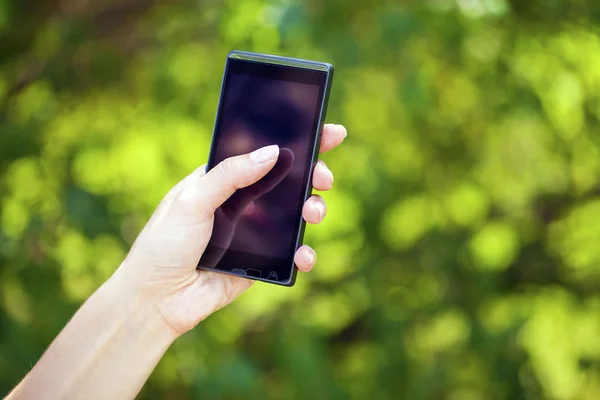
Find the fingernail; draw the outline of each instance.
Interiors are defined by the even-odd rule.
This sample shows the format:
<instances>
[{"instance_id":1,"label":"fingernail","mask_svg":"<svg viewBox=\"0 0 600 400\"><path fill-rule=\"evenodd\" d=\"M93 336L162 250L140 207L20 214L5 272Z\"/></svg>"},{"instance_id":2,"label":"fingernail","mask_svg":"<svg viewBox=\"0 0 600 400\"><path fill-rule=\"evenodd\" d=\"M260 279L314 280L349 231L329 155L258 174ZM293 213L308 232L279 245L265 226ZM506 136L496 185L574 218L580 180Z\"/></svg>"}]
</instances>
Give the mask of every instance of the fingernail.
<instances>
[{"instance_id":1,"label":"fingernail","mask_svg":"<svg viewBox=\"0 0 600 400\"><path fill-rule=\"evenodd\" d=\"M311 267L315 264L316 260L316 258L315 254L311 251L310 250L307 254L307 258L308 266L312 266Z\"/></svg>"},{"instance_id":2,"label":"fingernail","mask_svg":"<svg viewBox=\"0 0 600 400\"><path fill-rule=\"evenodd\" d=\"M315 205L316 208L318 213L319 220L321 220L324 218L325 212L325 208L324 204L320 202L316 202Z\"/></svg>"},{"instance_id":3,"label":"fingernail","mask_svg":"<svg viewBox=\"0 0 600 400\"><path fill-rule=\"evenodd\" d=\"M334 178L332 171L328 168L328 167L324 161L320 160L319 159L319 164L320 162L321 166L330 177L333 184Z\"/></svg>"},{"instance_id":4,"label":"fingernail","mask_svg":"<svg viewBox=\"0 0 600 400\"><path fill-rule=\"evenodd\" d=\"M252 160L255 164L262 164L277 158L279 154L279 147L276 145L271 145L269 146L263 147L252 152L250 156Z\"/></svg>"},{"instance_id":5,"label":"fingernail","mask_svg":"<svg viewBox=\"0 0 600 400\"><path fill-rule=\"evenodd\" d=\"M340 124L337 125L339 129L343 130L343 133L345 139L347 136L347 132L346 128L342 125L338 125Z\"/></svg>"}]
</instances>

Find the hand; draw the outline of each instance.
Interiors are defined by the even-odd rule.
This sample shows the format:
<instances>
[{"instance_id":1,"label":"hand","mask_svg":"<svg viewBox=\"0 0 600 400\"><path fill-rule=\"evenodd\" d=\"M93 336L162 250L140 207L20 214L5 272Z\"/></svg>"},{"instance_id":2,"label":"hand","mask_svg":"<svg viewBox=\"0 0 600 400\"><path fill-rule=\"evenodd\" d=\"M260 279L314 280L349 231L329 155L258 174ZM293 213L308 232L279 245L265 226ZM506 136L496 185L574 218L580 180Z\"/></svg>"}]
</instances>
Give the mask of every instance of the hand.
<instances>
[{"instance_id":1,"label":"hand","mask_svg":"<svg viewBox=\"0 0 600 400\"><path fill-rule=\"evenodd\" d=\"M191 329L213 312L227 305L252 285L253 281L245 278L195 269L211 236L216 210L238 190L249 186L266 176L273 168L284 150L280 151L276 146L269 146L251 153L227 159L207 173L203 165L179 183L166 195L137 239L127 257L114 276L151 304L176 334L181 334ZM303 207L303 217L308 223L319 224L326 215L326 204L319 195L312 195ZM325 125L320 148L321 152L328 151L340 145L346 136L346 129L340 125ZM319 161L313 174L313 187L317 190L330 190L333 182L333 174L323 162ZM295 262L301 271L310 271L316 262L316 254L309 246L303 246L296 251ZM268 186L260 190L269 190Z\"/></svg>"},{"instance_id":2,"label":"hand","mask_svg":"<svg viewBox=\"0 0 600 400\"><path fill-rule=\"evenodd\" d=\"M291 170L294 157L292 150L284 148L279 148L279 155L275 164L267 174L255 184L238 190L215 211L214 222L220 228L212 231L210 243L213 247L211 252L204 254L201 262L203 267L214 268L222 258L227 250L230 246L238 219L249 204L256 199L272 190L275 187L286 177Z\"/></svg>"}]
</instances>

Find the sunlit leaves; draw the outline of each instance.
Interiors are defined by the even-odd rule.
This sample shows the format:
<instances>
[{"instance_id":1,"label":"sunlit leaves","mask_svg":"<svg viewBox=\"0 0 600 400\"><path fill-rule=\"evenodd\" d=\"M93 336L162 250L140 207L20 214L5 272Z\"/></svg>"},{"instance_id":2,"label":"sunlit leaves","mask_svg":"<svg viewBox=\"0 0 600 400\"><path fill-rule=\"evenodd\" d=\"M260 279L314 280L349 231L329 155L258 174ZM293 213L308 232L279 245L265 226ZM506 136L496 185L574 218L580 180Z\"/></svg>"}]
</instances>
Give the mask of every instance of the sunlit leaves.
<instances>
[{"instance_id":1,"label":"sunlit leaves","mask_svg":"<svg viewBox=\"0 0 600 400\"><path fill-rule=\"evenodd\" d=\"M518 251L519 241L518 233L508 224L501 222L491 222L478 231L472 239L470 245L470 250L475 263L476 267L486 270L500 270L508 267L514 259Z\"/></svg>"},{"instance_id":2,"label":"sunlit leaves","mask_svg":"<svg viewBox=\"0 0 600 400\"><path fill-rule=\"evenodd\" d=\"M85 299L91 292L112 275L115 269L123 260L125 253L120 243L113 236L102 235L90 240L74 230L69 230L63 234L55 249L53 249L48 253L62 266L61 271L66 292L72 297L81 300Z\"/></svg>"},{"instance_id":3,"label":"sunlit leaves","mask_svg":"<svg viewBox=\"0 0 600 400\"><path fill-rule=\"evenodd\" d=\"M470 333L470 324L468 318L460 310L447 310L426 320L417 322L413 331L408 334L406 338L410 353L414 358L429 357L434 357L445 351L455 351L467 341Z\"/></svg>"},{"instance_id":4,"label":"sunlit leaves","mask_svg":"<svg viewBox=\"0 0 600 400\"><path fill-rule=\"evenodd\" d=\"M278 20L273 20L273 11L268 6L265 1L259 0L250 0L242 2L229 2L234 6L229 9L230 15L226 22L222 24L223 28L223 36L229 42L237 46L245 42L249 42L254 49L260 48L267 52L273 52L278 48L279 42L279 34L275 24Z\"/></svg>"},{"instance_id":5,"label":"sunlit leaves","mask_svg":"<svg viewBox=\"0 0 600 400\"><path fill-rule=\"evenodd\" d=\"M9 198L2 201L2 227L5 234L10 237L20 237L26 228L29 221L30 215L27 207L17 200Z\"/></svg>"},{"instance_id":6,"label":"sunlit leaves","mask_svg":"<svg viewBox=\"0 0 600 400\"><path fill-rule=\"evenodd\" d=\"M365 241L363 235L358 232L350 236L343 235L344 239L340 239L328 241L315 241L315 250L318 255L318 263L319 267L312 273L316 279L327 282L336 282L354 273L357 268L357 260L359 257ZM328 266L322 269L321 266Z\"/></svg>"},{"instance_id":7,"label":"sunlit leaves","mask_svg":"<svg viewBox=\"0 0 600 400\"><path fill-rule=\"evenodd\" d=\"M510 295L490 299L481 304L478 311L480 321L487 331L493 334L502 334L518 326L530 316L532 311L531 296Z\"/></svg>"},{"instance_id":8,"label":"sunlit leaves","mask_svg":"<svg viewBox=\"0 0 600 400\"><path fill-rule=\"evenodd\" d=\"M213 65L215 60L205 47L195 44L182 46L176 50L168 66L170 75L176 84L183 90L192 90L196 87L209 76L210 66Z\"/></svg>"},{"instance_id":9,"label":"sunlit leaves","mask_svg":"<svg viewBox=\"0 0 600 400\"><path fill-rule=\"evenodd\" d=\"M369 290L366 286L364 281L355 279L339 285L338 289L333 293L320 292L314 295L309 298L305 307L301 314L303 323L323 331L332 333L338 332L350 324L365 311L370 307L370 295Z\"/></svg>"},{"instance_id":10,"label":"sunlit leaves","mask_svg":"<svg viewBox=\"0 0 600 400\"><path fill-rule=\"evenodd\" d=\"M11 117L17 122L23 124L32 121L32 120L43 121L52 115L53 111L58 104L54 94L49 86L47 82L38 82L30 87L23 93L19 97L13 112L11 113Z\"/></svg>"},{"instance_id":11,"label":"sunlit leaves","mask_svg":"<svg viewBox=\"0 0 600 400\"><path fill-rule=\"evenodd\" d=\"M2 298L0 299L9 317L13 318L20 323L25 324L30 323L33 316L30 301L26 291L21 282L15 278L5 277L0 283Z\"/></svg>"},{"instance_id":12,"label":"sunlit leaves","mask_svg":"<svg viewBox=\"0 0 600 400\"><path fill-rule=\"evenodd\" d=\"M31 158L17 160L10 167L6 177L5 184L7 189L7 193L2 200L2 227L6 234L15 238L19 238L27 226L32 216L32 211L37 210L44 209L46 204L53 200L47 197L45 191L48 186L44 184L43 175L38 160Z\"/></svg>"},{"instance_id":13,"label":"sunlit leaves","mask_svg":"<svg viewBox=\"0 0 600 400\"><path fill-rule=\"evenodd\" d=\"M478 156L480 160L474 171L481 185L487 188L493 200L505 209L507 213L517 213L525 207L529 206L537 194L544 193L558 193L565 190L568 184L568 173L564 156L558 149L558 139L553 135L548 126L533 114L520 110L518 112L509 114L496 124L490 126L484 138L485 142Z\"/></svg>"},{"instance_id":14,"label":"sunlit leaves","mask_svg":"<svg viewBox=\"0 0 600 400\"><path fill-rule=\"evenodd\" d=\"M374 69L355 70L352 76L347 76L346 87L346 97L344 103L344 117L354 133L365 140L370 141L381 139L381 136L370 135L370 132L387 130L394 126L391 119L398 116L402 111L395 102L397 90L394 76L386 71ZM383 141L378 144L384 145Z\"/></svg>"},{"instance_id":15,"label":"sunlit leaves","mask_svg":"<svg viewBox=\"0 0 600 400\"><path fill-rule=\"evenodd\" d=\"M465 40L463 45L466 55L467 55L476 61L470 67L481 71L484 76L487 71L483 70L496 60L500 54L506 34L503 30L498 29L491 26L488 26L481 31L471 33Z\"/></svg>"},{"instance_id":16,"label":"sunlit leaves","mask_svg":"<svg viewBox=\"0 0 600 400\"><path fill-rule=\"evenodd\" d=\"M572 149L571 166L571 179L573 186L573 190L580 195L586 193L594 188L600 180L600 153L598 148L588 137L581 137L574 141Z\"/></svg>"},{"instance_id":17,"label":"sunlit leaves","mask_svg":"<svg viewBox=\"0 0 600 400\"><path fill-rule=\"evenodd\" d=\"M576 207L567 215L562 219L553 224L550 231L550 236L549 249L559 254L565 264L569 267L589 273L590 267L597 271L600 266L600 224L597 223L600 216L600 201L594 200Z\"/></svg>"},{"instance_id":18,"label":"sunlit leaves","mask_svg":"<svg viewBox=\"0 0 600 400\"><path fill-rule=\"evenodd\" d=\"M581 366L585 360L597 360L600 355L600 344L596 339L600 333L600 310L597 298L584 303L580 303L570 295L559 289L545 291L535 298L535 312L532 316L521 336L521 341L531 356L533 365L543 385L551 396L558 399L569 399L575 397L581 397L592 389L596 396L598 387L587 378L587 372Z\"/></svg>"},{"instance_id":19,"label":"sunlit leaves","mask_svg":"<svg viewBox=\"0 0 600 400\"><path fill-rule=\"evenodd\" d=\"M386 356L385 348L380 344L369 342L360 342L349 345L344 351L340 361L336 366L338 377L349 384L349 391L356 399L368 397L377 389L376 384L378 376L381 372L380 368Z\"/></svg>"},{"instance_id":20,"label":"sunlit leaves","mask_svg":"<svg viewBox=\"0 0 600 400\"><path fill-rule=\"evenodd\" d=\"M436 226L439 216L439 206L437 203L426 196L421 195L407 198L403 201L393 206L393 208L387 211L382 222L381 234L383 239L392 246L396 248L407 248L413 245L432 229Z\"/></svg>"},{"instance_id":21,"label":"sunlit leaves","mask_svg":"<svg viewBox=\"0 0 600 400\"><path fill-rule=\"evenodd\" d=\"M470 79L463 75L450 70L441 72L439 78L439 104L441 116L448 122L457 124L461 123L467 118L469 118L476 107L481 105L482 97L481 95Z\"/></svg>"},{"instance_id":22,"label":"sunlit leaves","mask_svg":"<svg viewBox=\"0 0 600 400\"><path fill-rule=\"evenodd\" d=\"M475 185L469 182L459 183L452 188L446 199L446 209L448 214L454 223L464 226L473 225L483 220L486 216L490 205L485 193Z\"/></svg>"},{"instance_id":23,"label":"sunlit leaves","mask_svg":"<svg viewBox=\"0 0 600 400\"><path fill-rule=\"evenodd\" d=\"M384 289L374 294L381 303L381 309L386 317L391 320L409 322L413 316L421 310L427 310L436 309L452 288L449 285L448 277L441 273L434 273L427 271L415 270L413 265L392 260L389 264L381 262L372 267L381 274L380 281L374 282Z\"/></svg>"},{"instance_id":24,"label":"sunlit leaves","mask_svg":"<svg viewBox=\"0 0 600 400\"><path fill-rule=\"evenodd\" d=\"M584 112L582 108L584 100L582 91L583 91L579 78L573 73L563 72L554 76L553 81L550 85L548 91L542 99L547 110L548 116L556 127L563 135L567 140L578 134L581 129L583 124Z\"/></svg>"},{"instance_id":25,"label":"sunlit leaves","mask_svg":"<svg viewBox=\"0 0 600 400\"><path fill-rule=\"evenodd\" d=\"M8 99L0 139L2 153L0 187L0 352L10 355L0 361L0 391L12 385L30 366L37 354L16 357L8 348L42 349L75 309L119 265L142 226L167 190L207 159L226 53L235 48L332 61L336 68L328 120L347 125L349 135L342 147L322 156L335 174L334 191L323 194L329 213L323 225L307 227L306 241L319 252L315 272L299 275L294 289L257 284L233 305L210 318L168 352L150 382L147 398L370 398L516 398L595 399L600 397L597 294L600 277L600 208L596 193L600 183L600 40L595 23L562 25L555 22L580 8L584 20L598 11L592 2L557 1L543 5L501 0L442 0L402 2L251 0L212 2L190 0L157 6L116 43L88 37L91 33L57 20L36 23L28 56L0 63L0 96L5 96L19 78L34 78ZM0 0L0 31L12 28L12 15ZM14 344L18 328L37 333L35 341L20 334L17 348Z\"/></svg>"},{"instance_id":26,"label":"sunlit leaves","mask_svg":"<svg viewBox=\"0 0 600 400\"><path fill-rule=\"evenodd\" d=\"M303 275L300 272L295 287L298 287L298 290L291 291L284 287L272 285L257 285L243 294L240 298L241 301L234 304L233 307L239 310L240 314L244 316L244 319L249 321L255 318L275 313L281 307L287 303L295 301L300 301L305 295L308 288L308 283Z\"/></svg>"},{"instance_id":27,"label":"sunlit leaves","mask_svg":"<svg viewBox=\"0 0 600 400\"><path fill-rule=\"evenodd\" d=\"M319 226L312 229L309 235L312 240L324 240L342 237L353 234L361 229L360 222L363 215L363 211L360 207L355 197L350 192L346 192L341 188L323 195L326 200L328 208L328 214L326 220Z\"/></svg>"},{"instance_id":28,"label":"sunlit leaves","mask_svg":"<svg viewBox=\"0 0 600 400\"><path fill-rule=\"evenodd\" d=\"M506 14L510 8L507 0L456 0L456 3L461 12L466 16L472 18L476 18L486 16L501 16Z\"/></svg>"}]
</instances>

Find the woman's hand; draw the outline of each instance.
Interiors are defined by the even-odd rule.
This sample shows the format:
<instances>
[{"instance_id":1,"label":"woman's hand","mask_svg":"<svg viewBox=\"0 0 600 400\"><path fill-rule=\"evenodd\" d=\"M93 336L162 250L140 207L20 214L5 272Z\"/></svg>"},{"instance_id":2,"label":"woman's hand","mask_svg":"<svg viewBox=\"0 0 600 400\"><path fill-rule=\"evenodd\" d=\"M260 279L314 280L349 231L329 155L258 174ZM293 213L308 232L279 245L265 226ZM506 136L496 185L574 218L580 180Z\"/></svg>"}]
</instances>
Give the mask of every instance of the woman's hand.
<instances>
[{"instance_id":1,"label":"woman's hand","mask_svg":"<svg viewBox=\"0 0 600 400\"><path fill-rule=\"evenodd\" d=\"M115 274L88 299L49 347L31 371L9 395L8 399L82 398L93 399L134 398L166 350L179 335L189 330L213 312L229 303L250 286L253 281L240 277L198 270L196 266L210 238L217 208L240 189L256 183L272 169L273 173L245 194L235 196L224 217L233 219L253 195L269 190L286 172L289 154L273 145L251 153L226 160L205 174L204 167L199 168L174 187L165 197L136 241L129 254ZM303 217L308 223L320 223L325 215L325 204L319 196L313 196L304 204ZM346 136L346 130L338 125L327 125L323 132L321 151L327 151L338 146ZM332 187L333 175L320 161L313 174L313 187L318 190L328 190ZM309 271L314 265L317 256L310 247L304 246L296 252L295 261L300 270ZM282 161L280 170L273 168L278 158Z\"/></svg>"},{"instance_id":2,"label":"woman's hand","mask_svg":"<svg viewBox=\"0 0 600 400\"><path fill-rule=\"evenodd\" d=\"M228 304L253 284L253 280L195 269L210 238L217 208L238 190L256 183L272 169L281 153L277 146L269 146L251 153L227 159L207 173L203 165L175 186L165 197L137 239L129 254L113 278L118 280L123 286L139 294L152 305L168 325L178 335L191 329L210 314ZM314 195L304 204L303 217L308 223L319 224L326 215L326 204L320 196ZM325 125L321 142L321 152L328 151L340 145L346 136L346 129L340 125ZM313 188L321 191L330 190L333 182L333 174L323 162L319 161L313 174ZM309 246L302 246L295 255L295 263L301 271L311 271L316 261L316 254Z\"/></svg>"}]
</instances>

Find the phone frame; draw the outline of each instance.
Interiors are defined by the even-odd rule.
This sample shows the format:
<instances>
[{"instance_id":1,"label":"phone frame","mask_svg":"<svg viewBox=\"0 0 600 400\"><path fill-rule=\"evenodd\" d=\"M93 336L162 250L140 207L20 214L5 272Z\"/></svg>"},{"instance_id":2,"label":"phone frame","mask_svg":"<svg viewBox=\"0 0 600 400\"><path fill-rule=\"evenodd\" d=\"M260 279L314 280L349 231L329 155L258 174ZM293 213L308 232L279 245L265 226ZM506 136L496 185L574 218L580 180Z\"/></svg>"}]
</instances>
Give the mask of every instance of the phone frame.
<instances>
[{"instance_id":1,"label":"phone frame","mask_svg":"<svg viewBox=\"0 0 600 400\"><path fill-rule=\"evenodd\" d=\"M224 91L229 69L230 60L241 60L254 63L274 65L320 71L326 74L325 86L319 111L317 133L313 132L311 165L308 172L308 180L303 192L303 205L312 194L312 184L313 174L318 158L321 140L334 72L334 66L329 63L265 54L234 50L228 53L224 72L221 84L221 89L214 126L207 166L207 171L215 166L214 161L217 137L216 132L221 111L223 105ZM201 269L226 274L283 286L290 287L295 284L298 269L292 257L290 280L282 281L249 275L244 271L236 270L228 271L215 268L197 267ZM296 235L294 252L303 244L306 222L300 214L300 226Z\"/></svg>"}]
</instances>

